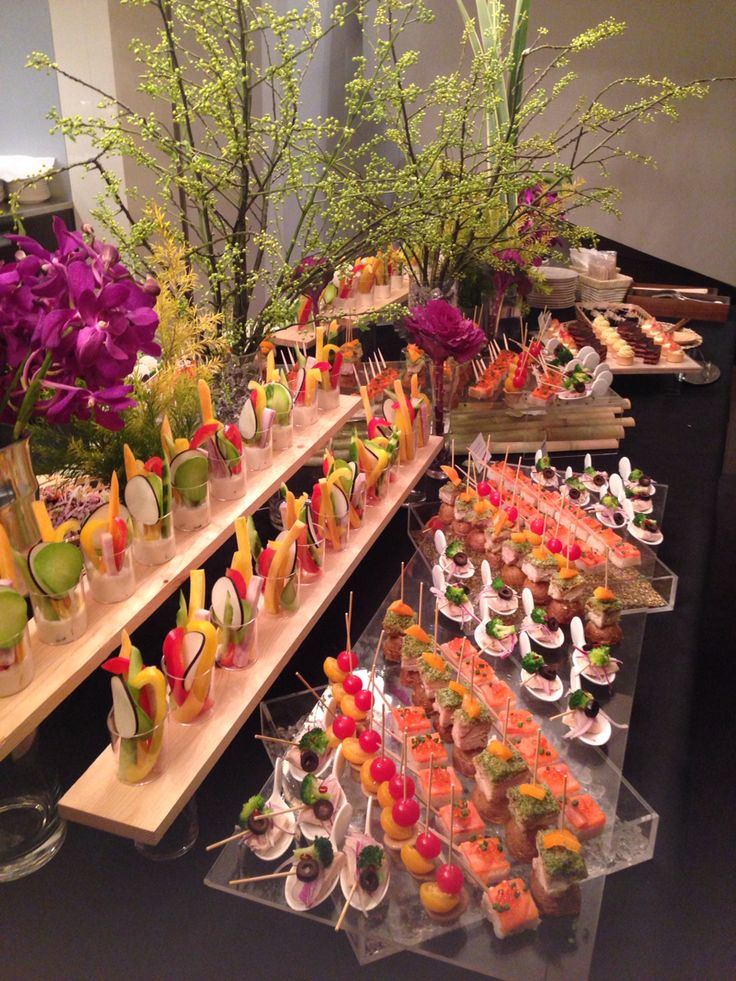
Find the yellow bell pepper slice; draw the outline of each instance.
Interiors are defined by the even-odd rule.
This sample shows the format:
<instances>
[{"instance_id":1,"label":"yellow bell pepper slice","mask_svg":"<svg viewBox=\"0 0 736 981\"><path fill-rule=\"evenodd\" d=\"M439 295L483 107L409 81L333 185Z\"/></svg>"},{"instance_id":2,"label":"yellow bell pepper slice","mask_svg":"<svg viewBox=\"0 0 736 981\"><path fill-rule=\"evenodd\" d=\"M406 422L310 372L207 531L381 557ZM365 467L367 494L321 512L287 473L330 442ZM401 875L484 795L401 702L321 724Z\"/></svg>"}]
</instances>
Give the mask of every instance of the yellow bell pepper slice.
<instances>
[{"instance_id":1,"label":"yellow bell pepper slice","mask_svg":"<svg viewBox=\"0 0 736 981\"><path fill-rule=\"evenodd\" d=\"M205 578L205 573L203 569L190 570L190 593L188 610L189 620L195 619L196 612L204 608L206 583Z\"/></svg>"}]
</instances>

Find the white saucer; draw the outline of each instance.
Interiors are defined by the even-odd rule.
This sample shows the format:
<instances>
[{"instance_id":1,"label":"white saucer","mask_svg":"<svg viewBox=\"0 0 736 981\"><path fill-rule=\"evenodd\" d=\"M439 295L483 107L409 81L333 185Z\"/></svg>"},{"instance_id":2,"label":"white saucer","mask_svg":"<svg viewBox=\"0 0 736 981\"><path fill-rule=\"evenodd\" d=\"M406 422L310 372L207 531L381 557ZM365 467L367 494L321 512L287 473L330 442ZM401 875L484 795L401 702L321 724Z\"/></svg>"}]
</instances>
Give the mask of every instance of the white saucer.
<instances>
[{"instance_id":1,"label":"white saucer","mask_svg":"<svg viewBox=\"0 0 736 981\"><path fill-rule=\"evenodd\" d=\"M536 689L531 688L529 685L524 685L524 690L534 697L545 702L556 702L563 695L564 689L564 684L558 676L553 687L552 693L548 695ZM533 676L522 667L520 677L522 684Z\"/></svg>"}]
</instances>

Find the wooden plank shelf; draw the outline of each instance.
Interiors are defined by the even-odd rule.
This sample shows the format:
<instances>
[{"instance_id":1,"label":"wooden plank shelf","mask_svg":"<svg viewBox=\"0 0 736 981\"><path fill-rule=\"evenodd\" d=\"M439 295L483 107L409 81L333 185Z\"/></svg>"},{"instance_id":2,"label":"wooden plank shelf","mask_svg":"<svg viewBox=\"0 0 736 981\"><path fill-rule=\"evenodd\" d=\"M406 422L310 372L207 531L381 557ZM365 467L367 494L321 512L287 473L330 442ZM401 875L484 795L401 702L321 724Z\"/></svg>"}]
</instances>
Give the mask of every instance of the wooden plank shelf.
<instances>
[{"instance_id":1,"label":"wooden plank shelf","mask_svg":"<svg viewBox=\"0 0 736 981\"><path fill-rule=\"evenodd\" d=\"M325 310L322 315L340 321L365 317L373 313L378 313L387 306L396 303L403 303L407 301L409 295L408 286L390 292L388 299L374 303L370 308L360 309L355 303L350 301L342 303L333 310ZM296 324L275 332L270 339L279 346L298 347L312 347L315 343L316 337L314 328L310 326L301 327Z\"/></svg>"},{"instance_id":2,"label":"wooden plank shelf","mask_svg":"<svg viewBox=\"0 0 736 981\"><path fill-rule=\"evenodd\" d=\"M328 552L323 578L302 591L300 608L291 617L273 617L262 614L259 620L259 656L254 666L242 671L218 671L214 693L215 705L209 718L194 726L167 725L163 773L146 786L128 786L117 780L112 750L108 747L61 799L58 810L63 818L149 844L157 843L202 782L241 727L257 707L267 690L404 500L441 448L442 438L431 437L429 445L418 452L414 461L401 467L384 506L367 509L363 527L351 533L347 549L338 553Z\"/></svg>"},{"instance_id":3,"label":"wooden plank shelf","mask_svg":"<svg viewBox=\"0 0 736 981\"><path fill-rule=\"evenodd\" d=\"M35 624L31 621L30 630L35 672L33 682L19 693L0 700L0 760L6 756L38 725L118 646L122 628L131 632L148 618L164 600L185 583L190 569L198 567L231 536L234 519L259 507L294 473L349 420L361 403L358 396L341 396L339 407L320 415L312 428L302 432L295 431L293 446L276 454L270 469L248 474L246 494L241 499L230 502L211 502L211 524L199 531L187 533L177 530L177 555L169 562L156 568L135 564L137 580L136 591L128 601L112 605L98 604L87 595L89 624L87 631L78 643L64 646L51 646L41 643L35 635Z\"/></svg>"}]
</instances>

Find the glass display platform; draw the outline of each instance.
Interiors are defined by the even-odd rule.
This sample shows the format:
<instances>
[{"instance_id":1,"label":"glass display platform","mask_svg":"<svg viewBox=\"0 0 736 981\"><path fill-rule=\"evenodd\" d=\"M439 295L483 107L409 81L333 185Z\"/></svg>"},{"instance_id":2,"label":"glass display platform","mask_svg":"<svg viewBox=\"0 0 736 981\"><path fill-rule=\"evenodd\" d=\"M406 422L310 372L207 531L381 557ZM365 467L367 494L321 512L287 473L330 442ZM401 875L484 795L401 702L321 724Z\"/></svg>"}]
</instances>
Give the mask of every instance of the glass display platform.
<instances>
[{"instance_id":1,"label":"glass display platform","mask_svg":"<svg viewBox=\"0 0 736 981\"><path fill-rule=\"evenodd\" d=\"M493 669L517 694L517 705L532 710L549 742L606 814L605 832L583 844L589 877L582 885L582 912L577 918L543 919L538 930L499 941L480 910L481 888L469 876L465 877L471 905L456 924L439 926L428 918L418 898L418 883L391 858L391 882L386 901L366 917L350 909L343 924L360 964L406 950L460 966L490 977L539 981L543 979L584 979L589 970L606 876L650 859L654 851L659 817L621 774L626 744L626 729L615 729L608 744L600 749L564 740L565 726L549 719L560 712L563 702L542 703L520 687L520 665L517 655L503 661L493 658ZM281 862L263 863L243 846L233 842L224 848L204 881L208 886L287 911L282 880L232 886L229 880L270 872ZM622 726L629 722L646 618L643 613L633 613L624 620L624 640L616 652L624 664L609 695L596 693L606 713ZM289 739L324 719L324 710L307 692L266 702L260 707L263 733ZM369 673L386 605L400 595L397 582L355 646L360 658L360 672L365 680ZM420 581L425 583L424 626L431 631L427 565L416 555L405 569L404 596L417 609ZM410 703L412 693L402 685L398 666L384 664L379 654L378 685L392 705ZM353 810L351 829L363 831L366 802L358 779L347 773L342 785ZM334 927L345 901L339 887L319 907L301 915ZM440 644L458 635L460 629L441 617L437 636ZM298 783L286 777L283 794L288 801L298 801ZM376 810L371 822L371 832L380 841L382 836ZM400 744L387 733L387 745L397 753ZM244 800L258 789L243 787ZM265 744L273 761L275 744ZM489 834L499 833L498 826L488 825ZM517 866L511 872L523 870L528 878L528 867ZM381 726L379 698L376 726ZM562 649L569 658L568 639ZM465 790L469 782L461 777Z\"/></svg>"}]
</instances>

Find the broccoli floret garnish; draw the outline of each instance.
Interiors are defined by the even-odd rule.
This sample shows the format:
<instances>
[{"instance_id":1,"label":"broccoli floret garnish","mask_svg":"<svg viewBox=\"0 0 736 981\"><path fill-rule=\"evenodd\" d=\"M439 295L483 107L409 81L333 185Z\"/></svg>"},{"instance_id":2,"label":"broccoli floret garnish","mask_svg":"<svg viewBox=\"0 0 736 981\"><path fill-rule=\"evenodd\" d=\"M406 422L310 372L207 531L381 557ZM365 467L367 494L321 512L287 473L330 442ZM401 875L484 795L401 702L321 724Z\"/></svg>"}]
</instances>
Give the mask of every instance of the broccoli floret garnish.
<instances>
[{"instance_id":1,"label":"broccoli floret garnish","mask_svg":"<svg viewBox=\"0 0 736 981\"><path fill-rule=\"evenodd\" d=\"M265 805L265 799L262 795L258 794L250 797L242 807L238 820L239 826L246 828L249 817L255 812L263 812Z\"/></svg>"},{"instance_id":2,"label":"broccoli floret garnish","mask_svg":"<svg viewBox=\"0 0 736 981\"><path fill-rule=\"evenodd\" d=\"M358 857L357 865L359 869L370 867L379 868L383 862L384 856L383 850L380 846L374 845L369 845L362 849Z\"/></svg>"},{"instance_id":3,"label":"broccoli floret garnish","mask_svg":"<svg viewBox=\"0 0 736 981\"><path fill-rule=\"evenodd\" d=\"M462 586L447 586L445 593L446 600L455 605L461 606L467 601L467 592Z\"/></svg>"},{"instance_id":4,"label":"broccoli floret garnish","mask_svg":"<svg viewBox=\"0 0 736 981\"><path fill-rule=\"evenodd\" d=\"M317 836L314 841L314 849L316 857L324 867L329 867L332 863L334 855L332 846L330 840L325 837Z\"/></svg>"},{"instance_id":5,"label":"broccoli floret garnish","mask_svg":"<svg viewBox=\"0 0 736 981\"><path fill-rule=\"evenodd\" d=\"M536 674L544 663L544 660L542 656L533 652L531 652L522 658L522 668L530 674Z\"/></svg>"},{"instance_id":6,"label":"broccoli floret garnish","mask_svg":"<svg viewBox=\"0 0 736 981\"><path fill-rule=\"evenodd\" d=\"M498 592L506 586L503 580L500 576L496 576L492 581L491 585L494 591Z\"/></svg>"},{"instance_id":7,"label":"broccoli floret garnish","mask_svg":"<svg viewBox=\"0 0 736 981\"><path fill-rule=\"evenodd\" d=\"M585 475L593 477L597 475L597 470L592 466L588 467L587 466L584 470Z\"/></svg>"},{"instance_id":8,"label":"broccoli floret garnish","mask_svg":"<svg viewBox=\"0 0 736 981\"><path fill-rule=\"evenodd\" d=\"M447 546L446 550L446 554L449 558L453 558L457 553L463 551L463 544L458 541L451 541Z\"/></svg>"},{"instance_id":9,"label":"broccoli floret garnish","mask_svg":"<svg viewBox=\"0 0 736 981\"><path fill-rule=\"evenodd\" d=\"M515 633L515 627L512 625L504 625L501 619L497 617L494 617L486 623L486 631L487 635L496 639L501 640Z\"/></svg>"},{"instance_id":10,"label":"broccoli floret garnish","mask_svg":"<svg viewBox=\"0 0 736 981\"><path fill-rule=\"evenodd\" d=\"M547 614L544 608L534 607L530 615L532 622L538 625L542 625L546 622L547 618Z\"/></svg>"},{"instance_id":11,"label":"broccoli floret garnish","mask_svg":"<svg viewBox=\"0 0 736 981\"><path fill-rule=\"evenodd\" d=\"M303 735L299 742L299 749L304 750L311 750L320 756L326 752L329 746L329 738L322 728L314 728Z\"/></svg>"},{"instance_id":12,"label":"broccoli floret garnish","mask_svg":"<svg viewBox=\"0 0 736 981\"><path fill-rule=\"evenodd\" d=\"M584 709L588 702L592 700L592 696L587 692L581 689L570 693L568 705L570 709L576 710L580 709Z\"/></svg>"},{"instance_id":13,"label":"broccoli floret garnish","mask_svg":"<svg viewBox=\"0 0 736 981\"><path fill-rule=\"evenodd\" d=\"M309 773L303 780L300 789L300 796L302 801L308 806L312 806L320 799L329 799L329 794L320 792L319 788L320 784L316 777Z\"/></svg>"},{"instance_id":14,"label":"broccoli floret garnish","mask_svg":"<svg viewBox=\"0 0 736 981\"><path fill-rule=\"evenodd\" d=\"M618 498L609 494L605 494L602 499L602 503L607 507L614 510L619 508L619 503Z\"/></svg>"},{"instance_id":15,"label":"broccoli floret garnish","mask_svg":"<svg viewBox=\"0 0 736 981\"><path fill-rule=\"evenodd\" d=\"M578 478L574 477L566 478L565 484L569 487L576 489L581 492L585 490L584 486Z\"/></svg>"},{"instance_id":16,"label":"broccoli floret garnish","mask_svg":"<svg viewBox=\"0 0 736 981\"><path fill-rule=\"evenodd\" d=\"M600 667L605 667L610 663L611 659L609 646L605 645L601 645L591 649L588 654L589 661L593 666Z\"/></svg>"},{"instance_id":17,"label":"broccoli floret garnish","mask_svg":"<svg viewBox=\"0 0 736 981\"><path fill-rule=\"evenodd\" d=\"M629 479L630 482L636 482L640 480L643 475L643 471L639 468L635 468L630 472Z\"/></svg>"},{"instance_id":18,"label":"broccoli floret garnish","mask_svg":"<svg viewBox=\"0 0 736 981\"><path fill-rule=\"evenodd\" d=\"M545 469L551 468L551 461L548 454L543 456L535 463L535 467L537 471L541 472Z\"/></svg>"}]
</instances>

